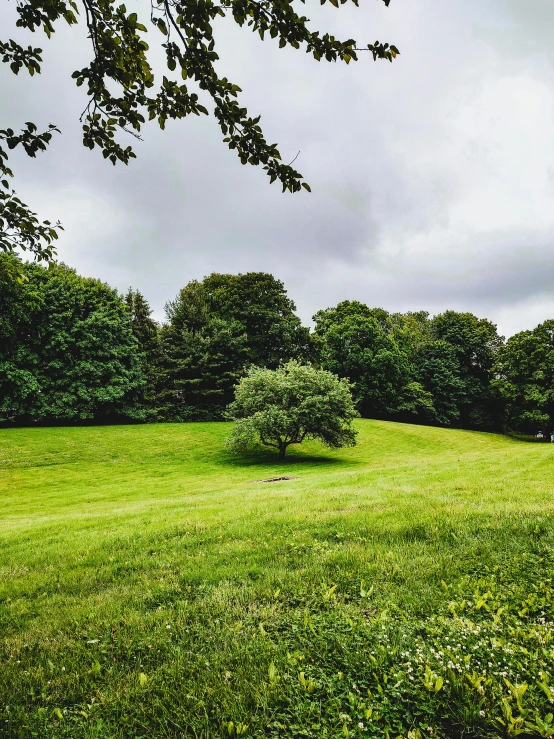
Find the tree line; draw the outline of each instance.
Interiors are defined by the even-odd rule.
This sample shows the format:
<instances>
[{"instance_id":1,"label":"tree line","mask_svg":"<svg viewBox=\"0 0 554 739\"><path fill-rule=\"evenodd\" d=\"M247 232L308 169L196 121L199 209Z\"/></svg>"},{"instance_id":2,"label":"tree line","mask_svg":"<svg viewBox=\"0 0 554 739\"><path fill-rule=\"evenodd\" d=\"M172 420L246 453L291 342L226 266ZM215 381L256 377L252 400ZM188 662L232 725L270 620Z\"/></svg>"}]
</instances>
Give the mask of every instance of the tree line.
<instances>
[{"instance_id":1,"label":"tree line","mask_svg":"<svg viewBox=\"0 0 554 739\"><path fill-rule=\"evenodd\" d=\"M432 317L426 312L393 313L350 300L315 313L313 330L303 326L281 281L266 273L214 274L184 286L166 305L166 322L153 321L147 299L136 289L122 295L100 280L82 277L65 264L43 266L0 254L0 423L9 424L223 420L238 381L254 366L274 369L291 359L325 369L351 382L355 406L363 417L484 430L511 430L523 433L550 432L554 426L554 320L547 320L534 329L518 333L505 341L490 320L451 310Z\"/></svg>"}]
</instances>

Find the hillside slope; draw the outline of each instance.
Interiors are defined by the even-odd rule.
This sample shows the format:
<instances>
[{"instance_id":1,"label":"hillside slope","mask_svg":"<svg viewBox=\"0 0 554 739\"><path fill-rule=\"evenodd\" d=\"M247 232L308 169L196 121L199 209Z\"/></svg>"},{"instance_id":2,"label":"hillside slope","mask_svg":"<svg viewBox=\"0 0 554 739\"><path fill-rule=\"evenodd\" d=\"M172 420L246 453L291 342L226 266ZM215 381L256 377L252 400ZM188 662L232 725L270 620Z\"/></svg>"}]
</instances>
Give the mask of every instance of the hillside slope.
<instances>
[{"instance_id":1,"label":"hillside slope","mask_svg":"<svg viewBox=\"0 0 554 739\"><path fill-rule=\"evenodd\" d=\"M436 736L494 736L506 719L502 698L512 700L503 679L530 682L528 715L514 710L532 736L547 716L550 696L534 683L549 680L554 619L551 573L554 538L554 447L496 435L362 420L358 447L332 452L312 443L293 450L284 464L265 450L239 461L223 450L228 424L200 424L0 430L0 500L2 515L0 566L0 662L0 725L12 736L70 737L185 736L395 736L430 727ZM451 658L453 669L433 655L458 643ZM480 646L465 646L472 632L488 634ZM269 484L259 481L284 474L294 479ZM507 664L509 652L521 655Z\"/></svg>"}]
</instances>

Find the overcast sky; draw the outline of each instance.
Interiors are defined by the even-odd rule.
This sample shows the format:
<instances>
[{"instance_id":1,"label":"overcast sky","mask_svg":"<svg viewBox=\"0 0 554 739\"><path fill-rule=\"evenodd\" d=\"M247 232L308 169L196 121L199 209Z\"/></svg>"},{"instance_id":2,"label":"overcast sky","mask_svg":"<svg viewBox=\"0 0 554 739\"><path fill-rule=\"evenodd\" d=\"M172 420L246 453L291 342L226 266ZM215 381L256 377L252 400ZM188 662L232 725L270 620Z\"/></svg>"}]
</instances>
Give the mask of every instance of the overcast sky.
<instances>
[{"instance_id":1,"label":"overcast sky","mask_svg":"<svg viewBox=\"0 0 554 739\"><path fill-rule=\"evenodd\" d=\"M365 0L336 9L307 0L304 12L316 28L365 43L380 40L395 43L402 53L393 64L364 57L356 65L318 63L305 53L260 40L227 20L218 25L216 38L225 74L243 89L242 100L253 114L259 114L268 140L278 142L285 162L300 152L295 164L312 186L313 193L283 194L277 184L271 186L261 168L243 167L221 141L217 124L210 118L180 121L162 132L150 125L135 147L138 159L128 166L112 166L82 146L78 117L86 101L69 76L88 60L88 43L78 31L61 28L50 43L39 33L26 42L44 47L44 74L33 79L0 68L1 125L15 127L30 119L41 125L54 122L62 129L47 153L34 160L13 158L17 191L44 217L59 218L66 228L59 242L58 256L85 276L97 276L123 291L130 285L143 291L159 319L164 305L187 281L215 272L268 271L283 280L305 323L318 310L352 298L393 311L458 309L492 319L506 337L554 316L554 1L542 0L392 0L388 9L378 0ZM21 35L12 30L16 0L0 6L2 38Z\"/></svg>"}]
</instances>

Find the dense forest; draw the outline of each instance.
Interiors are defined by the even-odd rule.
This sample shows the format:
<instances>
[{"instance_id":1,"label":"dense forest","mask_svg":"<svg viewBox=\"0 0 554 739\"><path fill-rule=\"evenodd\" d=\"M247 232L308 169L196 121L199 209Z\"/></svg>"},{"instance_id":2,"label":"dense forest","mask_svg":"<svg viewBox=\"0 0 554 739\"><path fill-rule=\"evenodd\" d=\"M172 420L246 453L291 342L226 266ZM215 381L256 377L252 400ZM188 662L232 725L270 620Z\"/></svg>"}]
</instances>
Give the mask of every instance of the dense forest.
<instances>
[{"instance_id":1,"label":"dense forest","mask_svg":"<svg viewBox=\"0 0 554 739\"><path fill-rule=\"evenodd\" d=\"M356 405L362 417L487 430L511 430L523 433L550 432L554 426L554 319L504 340L490 320L450 310L431 318L427 312L392 313L350 300L316 312L313 331L303 326L282 283L268 273L212 274L200 282L191 280L166 307L166 321L160 325L153 320L148 302L137 289L123 296L101 281L82 277L63 263L47 268L35 263L23 263L12 255L0 255L0 423L10 424L219 420L224 417L236 383L252 365L273 368L290 358L322 367L350 380Z\"/></svg>"}]
</instances>

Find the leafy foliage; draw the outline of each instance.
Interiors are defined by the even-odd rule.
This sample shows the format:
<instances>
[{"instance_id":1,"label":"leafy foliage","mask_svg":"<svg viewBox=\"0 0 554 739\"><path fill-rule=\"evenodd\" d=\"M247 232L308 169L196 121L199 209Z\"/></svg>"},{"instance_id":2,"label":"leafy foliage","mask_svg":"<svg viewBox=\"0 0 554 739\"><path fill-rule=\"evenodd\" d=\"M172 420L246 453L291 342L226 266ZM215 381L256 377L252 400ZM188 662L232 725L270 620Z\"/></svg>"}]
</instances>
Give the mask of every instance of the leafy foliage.
<instances>
[{"instance_id":1,"label":"leafy foliage","mask_svg":"<svg viewBox=\"0 0 554 739\"><path fill-rule=\"evenodd\" d=\"M289 712L284 711L272 736L286 736L297 722L306 721L308 705L313 702L326 707L316 718L320 736L391 737L398 739L422 739L426 737L540 737L549 738L554 733L554 679L551 650L554 628L553 617L554 593L546 562L552 562L552 550L547 549L539 554L524 553L517 567L504 565L503 571L487 572L480 576L466 576L453 583L443 582L444 604L430 617L422 619L398 613L393 619L386 610L367 616L362 615L364 600L371 614L372 587L362 582L358 595L342 593L337 584L319 595L321 606L310 603L309 617L297 618L285 631L289 639L288 661L274 664L275 673L282 679L273 692L288 697ZM356 643L363 663L354 666ZM306 653L320 655L317 660L305 660ZM522 583L515 580L516 571L522 578Z\"/></svg>"},{"instance_id":2,"label":"leafy foliage","mask_svg":"<svg viewBox=\"0 0 554 739\"><path fill-rule=\"evenodd\" d=\"M432 340L419 346L414 356L414 361L417 374L422 384L431 394L434 411L434 417L439 424L446 425L456 424L460 417L460 404L464 395L464 384L460 377L460 367L454 347L446 341Z\"/></svg>"},{"instance_id":3,"label":"leafy foliage","mask_svg":"<svg viewBox=\"0 0 554 739\"><path fill-rule=\"evenodd\" d=\"M133 335L126 307L116 291L97 280L82 278L63 264L47 270L38 265L18 263L13 257L4 256L1 261L2 284L9 292L3 296L11 310L3 321L2 330L8 338L0 351L0 417L2 421L45 422L96 419L145 419L145 413L139 401L143 386L136 341ZM21 282L12 282L14 270L20 270L25 277Z\"/></svg>"},{"instance_id":4,"label":"leafy foliage","mask_svg":"<svg viewBox=\"0 0 554 739\"><path fill-rule=\"evenodd\" d=\"M431 319L431 328L436 339L445 341L454 349L459 364L460 380L463 385L463 393L459 399L459 418L462 425L471 428L493 428L498 425L499 409L499 398L491 382L493 378L493 368L504 339L497 334L496 326L486 319L479 319L472 314L447 311Z\"/></svg>"},{"instance_id":5,"label":"leafy foliage","mask_svg":"<svg viewBox=\"0 0 554 739\"><path fill-rule=\"evenodd\" d=\"M218 2L211 0L151 0L148 24L158 35L168 72L157 83L149 57L148 27L122 4L98 0L19 0L17 5L17 27L33 32L42 29L49 39L58 23L64 21L71 26L84 21L91 43L92 58L89 64L73 73L77 86L87 89L88 102L82 116L84 145L90 149L99 148L106 160L127 163L136 155L131 146L120 142L117 135L121 130L138 138L147 120L156 120L162 130L169 120L210 114L206 105L210 105L228 147L236 152L242 164L261 165L272 182L278 180L284 191L296 192L310 187L292 166L283 162L277 146L267 141L260 125L260 116L252 116L239 102L240 88L216 70L218 59L213 25L221 18L228 18L240 26L247 26L262 39L267 35L282 47L302 48L318 61L356 61L361 50L370 53L374 59L392 60L400 53L395 46L377 41L359 50L354 39L340 41L330 34L310 30L307 18L295 11L291 0L225 0ZM0 147L0 248L10 251L16 248L28 249L40 258L50 260L54 253L50 247L60 225L41 224L34 213L9 190L6 178L12 174L6 165L7 153ZM41 72L42 49L20 44L11 39L0 42L0 59L17 75L23 68L32 76ZM0 133L10 148L22 143L30 157L47 144L55 127L37 135L35 125L29 122L28 129L18 138L10 129ZM339 0L329 0L338 8Z\"/></svg>"},{"instance_id":6,"label":"leafy foliage","mask_svg":"<svg viewBox=\"0 0 554 739\"><path fill-rule=\"evenodd\" d=\"M279 449L279 458L284 459L287 447L292 444L299 444L308 438L318 439L331 448L337 448L355 445L356 433L351 421L357 416L351 397L349 383L345 380L340 380L329 372L300 364L292 360L276 370L252 368L246 377L241 380L236 389L234 402L229 405L229 414L237 420L228 444L233 451L245 451L251 443L259 440L263 445Z\"/></svg>"},{"instance_id":7,"label":"leafy foliage","mask_svg":"<svg viewBox=\"0 0 554 739\"><path fill-rule=\"evenodd\" d=\"M503 342L492 323L468 313L447 311L430 319L426 312L391 314L380 308L371 308L357 301L344 301L335 307L316 313L316 336L321 339L320 350L323 366L352 381L358 409L364 416L394 418L399 420L488 429L502 428L502 401L494 382L494 366Z\"/></svg>"},{"instance_id":8,"label":"leafy foliage","mask_svg":"<svg viewBox=\"0 0 554 739\"><path fill-rule=\"evenodd\" d=\"M268 273L248 273L239 275L212 274L201 282L191 281L181 290L176 298L166 304L166 312L169 323L161 330L161 363L159 369L159 390L156 414L162 418L176 420L203 419L220 419L232 399L234 386L250 365L264 366L274 368L291 358L304 360L310 357L311 341L308 329L304 328L295 312L295 305L288 297L282 283Z\"/></svg>"},{"instance_id":9,"label":"leafy foliage","mask_svg":"<svg viewBox=\"0 0 554 739\"><path fill-rule=\"evenodd\" d=\"M553 321L547 321L533 330L516 334L505 344L492 323L468 313L448 311L431 319L426 312L390 313L381 308L371 308L358 301L346 301L316 313L313 333L303 326L282 282L267 273L212 274L200 281L190 281L166 307L167 322L160 326L152 319L149 304L139 291L129 290L124 299L97 280L84 280L64 266L47 270L39 265L25 265L11 254L0 259L0 369L3 421L23 423L114 417L161 421L221 420L233 398L234 387L252 366L276 370L290 359L324 369L350 382L356 408L363 416L408 422L491 430L506 429L527 434L550 433L554 427ZM118 403L110 377L110 366L114 374L130 372L124 405ZM97 369L79 373L75 367L81 348ZM109 392L96 389L86 402L87 383L107 385ZM75 387L66 397L63 392L55 403L52 398L64 387ZM103 377L100 362L104 361L107 374ZM72 347L67 353L54 347Z\"/></svg>"},{"instance_id":10,"label":"leafy foliage","mask_svg":"<svg viewBox=\"0 0 554 739\"><path fill-rule=\"evenodd\" d=\"M380 323L371 310L361 304L344 301L333 311L316 313L316 334L324 336L323 366L333 373L346 378L352 383L354 399L362 415L372 417L385 417L400 410L400 397L404 387L410 382L408 362L406 356L399 348L394 339L386 329L386 312L382 311Z\"/></svg>"},{"instance_id":11,"label":"leafy foliage","mask_svg":"<svg viewBox=\"0 0 554 739\"><path fill-rule=\"evenodd\" d=\"M299 317L295 314L296 306L288 296L282 282L270 274L258 272L234 275L226 274L213 274L203 280L202 284L205 291L207 307L212 314L225 321L236 321L242 326L246 339L246 349L248 361L252 364L273 369L290 359L308 361L312 355L311 339L308 329L302 326Z\"/></svg>"},{"instance_id":12,"label":"leafy foliage","mask_svg":"<svg viewBox=\"0 0 554 739\"><path fill-rule=\"evenodd\" d=\"M554 320L547 320L531 331L523 331L510 338L500 353L496 370L498 375L494 383L506 401L506 422L510 428L526 433L535 433L539 431L551 432L554 428Z\"/></svg>"},{"instance_id":13,"label":"leafy foliage","mask_svg":"<svg viewBox=\"0 0 554 739\"><path fill-rule=\"evenodd\" d=\"M58 230L62 228L59 222L54 225L49 221L40 222L36 214L16 196L16 192L10 187L9 178L13 178L13 172L8 166L8 153L5 147L11 150L21 144L28 156L34 158L38 152L45 150L54 132L59 130L51 124L46 132L37 133L37 127L29 121L21 133L17 134L11 129L0 130L0 252L28 251L39 261L52 261L55 256L54 242L58 239ZM22 62L14 51L11 65L12 71L17 70ZM32 56L28 61L29 69L35 69L33 55L38 50L28 52ZM0 54L2 49L0 43Z\"/></svg>"},{"instance_id":14,"label":"leafy foliage","mask_svg":"<svg viewBox=\"0 0 554 739\"><path fill-rule=\"evenodd\" d=\"M19 419L23 418L29 405L39 389L30 352L31 345L36 345L38 338L34 318L43 308L43 298L38 284L31 282L24 282L21 276L23 267L20 261L11 255L0 254L0 420Z\"/></svg>"}]
</instances>

